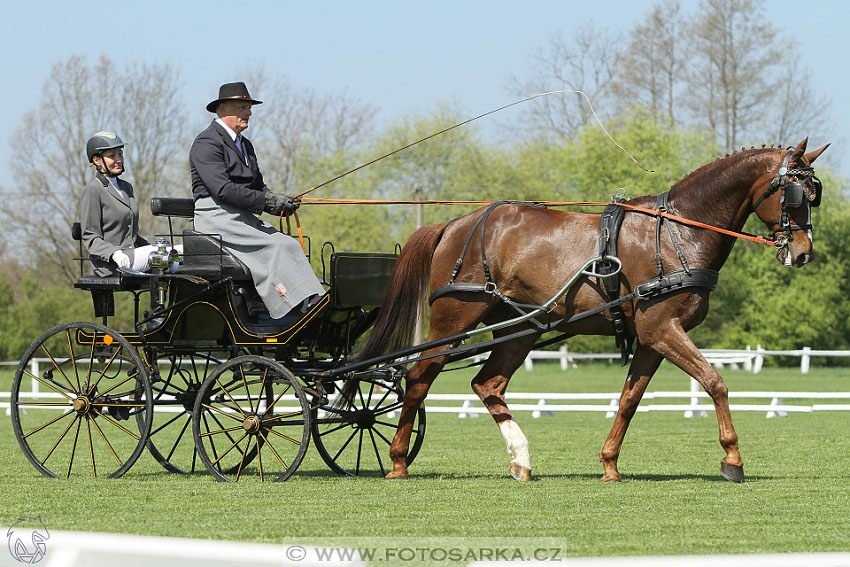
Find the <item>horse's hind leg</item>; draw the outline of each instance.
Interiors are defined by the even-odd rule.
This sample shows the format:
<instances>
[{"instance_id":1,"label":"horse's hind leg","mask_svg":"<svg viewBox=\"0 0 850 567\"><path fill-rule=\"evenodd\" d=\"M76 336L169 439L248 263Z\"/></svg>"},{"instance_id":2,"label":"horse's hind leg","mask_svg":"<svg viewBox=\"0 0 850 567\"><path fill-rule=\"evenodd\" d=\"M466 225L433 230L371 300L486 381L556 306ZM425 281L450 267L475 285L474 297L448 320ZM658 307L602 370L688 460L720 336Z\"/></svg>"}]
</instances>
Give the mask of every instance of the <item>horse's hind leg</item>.
<instances>
[{"instance_id":1,"label":"horse's hind leg","mask_svg":"<svg viewBox=\"0 0 850 567\"><path fill-rule=\"evenodd\" d=\"M410 370L406 379L406 390L396 432L390 447L390 457L393 464L393 470L384 477L388 479L408 478L407 458L414 420L418 410L427 395L428 389L447 361L447 357L441 356L416 362ZM443 346L423 352L422 356L446 350L449 346Z\"/></svg>"},{"instance_id":2,"label":"horse's hind leg","mask_svg":"<svg viewBox=\"0 0 850 567\"><path fill-rule=\"evenodd\" d=\"M601 482L616 482L622 480L617 468L617 462L623 440L631 420L650 381L662 360L662 356L646 347L639 345L630 365L627 379L620 397L618 411L611 429L600 453L600 460L603 464L604 472Z\"/></svg>"},{"instance_id":3,"label":"horse's hind leg","mask_svg":"<svg viewBox=\"0 0 850 567\"><path fill-rule=\"evenodd\" d=\"M521 481L530 480L532 468L528 440L517 423L513 419L505 401L505 394L508 382L514 373L523 362L538 335L499 344L493 351L472 382L472 388L485 405L498 426L505 440L508 452L511 457L510 472L514 479Z\"/></svg>"}]
</instances>

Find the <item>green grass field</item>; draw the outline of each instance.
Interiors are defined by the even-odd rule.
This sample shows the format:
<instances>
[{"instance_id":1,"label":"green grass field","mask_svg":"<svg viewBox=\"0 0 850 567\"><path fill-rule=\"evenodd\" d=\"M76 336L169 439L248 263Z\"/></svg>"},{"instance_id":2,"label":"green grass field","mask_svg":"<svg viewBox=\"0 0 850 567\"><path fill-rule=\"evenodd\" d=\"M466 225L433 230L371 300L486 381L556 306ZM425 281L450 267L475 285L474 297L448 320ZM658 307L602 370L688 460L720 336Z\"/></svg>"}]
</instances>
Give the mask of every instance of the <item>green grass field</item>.
<instances>
[{"instance_id":1,"label":"green grass field","mask_svg":"<svg viewBox=\"0 0 850 567\"><path fill-rule=\"evenodd\" d=\"M722 455L714 413L707 418L684 419L679 411L636 415L619 459L623 483L603 484L597 455L612 423L603 413L565 413L534 419L525 411L516 416L531 444L535 479L525 484L508 477L508 458L500 433L488 415L472 420L437 414L429 415L425 442L407 481L388 481L378 478L341 478L330 472L312 448L297 473L288 482L219 484L203 473L188 477L167 474L146 452L122 479L73 477L69 482L42 478L22 455L7 416L0 427L3 473L0 477L0 527L11 525L18 517L40 515L50 529L129 533L278 543L294 540L324 545L338 538L383 538L410 543L422 538L557 538L571 556L736 553L850 550L850 459L847 411L798 414L767 420L764 413L733 412L748 480L740 486L723 480L718 471ZM564 392L619 392L626 370L603 364L586 365L563 373L556 365L537 364L532 374L520 369L509 391ZM731 390L850 390L850 370L815 370L804 376L796 369L765 369L759 376L740 371L722 371ZM649 390L688 390L688 377L665 363ZM470 369L440 376L431 392L469 393ZM0 390L9 391L9 371L0 377Z\"/></svg>"}]
</instances>

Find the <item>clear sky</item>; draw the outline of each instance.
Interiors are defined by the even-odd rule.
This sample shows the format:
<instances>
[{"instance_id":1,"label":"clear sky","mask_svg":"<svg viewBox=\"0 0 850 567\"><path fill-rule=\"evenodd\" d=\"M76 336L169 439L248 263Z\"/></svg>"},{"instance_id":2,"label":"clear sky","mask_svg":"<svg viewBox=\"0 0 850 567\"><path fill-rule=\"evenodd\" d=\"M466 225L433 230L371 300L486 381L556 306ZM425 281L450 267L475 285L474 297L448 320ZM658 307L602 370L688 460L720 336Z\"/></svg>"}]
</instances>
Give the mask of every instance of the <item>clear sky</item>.
<instances>
[{"instance_id":1,"label":"clear sky","mask_svg":"<svg viewBox=\"0 0 850 567\"><path fill-rule=\"evenodd\" d=\"M473 116L514 101L505 86L510 75L526 76L530 58L557 31L567 34L591 21L596 27L625 32L650 9L652 3L638 0L519 0L322 1L254 0L244 1L146 0L139 2L79 2L64 0L17 2L3 1L0 39L3 79L0 100L8 112L0 130L0 184L9 186L9 147L23 112L35 108L51 66L73 54L87 55L91 64L104 52L119 64L134 62L168 62L178 70L184 83L182 91L188 109L198 109L190 118L202 125L209 117L202 107L216 96L219 84L235 80L235 70L263 63L268 72L286 74L295 85L327 94L345 91L380 110L379 119L390 119L408 112L426 111L442 100L458 101ZM815 90L832 98L834 133L810 132L811 144L834 143L821 162L850 177L850 157L846 149L850 136L850 81L845 63L850 52L850 2L843 0L763 0L766 17L782 31L778 41L799 44L804 74L789 79L809 81ZM697 5L696 0L682 0L687 13ZM68 140L82 149L85 140ZM259 99L264 93L251 91Z\"/></svg>"}]
</instances>

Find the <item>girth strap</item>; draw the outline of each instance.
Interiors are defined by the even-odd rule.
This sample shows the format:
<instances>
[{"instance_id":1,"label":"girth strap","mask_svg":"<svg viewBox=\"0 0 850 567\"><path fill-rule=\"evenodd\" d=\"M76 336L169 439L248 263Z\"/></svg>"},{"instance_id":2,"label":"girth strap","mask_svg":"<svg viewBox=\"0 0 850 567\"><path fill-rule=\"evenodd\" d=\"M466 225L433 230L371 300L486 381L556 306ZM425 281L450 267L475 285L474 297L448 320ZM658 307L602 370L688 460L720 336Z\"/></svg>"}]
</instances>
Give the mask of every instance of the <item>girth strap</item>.
<instances>
[{"instance_id":1,"label":"girth strap","mask_svg":"<svg viewBox=\"0 0 850 567\"><path fill-rule=\"evenodd\" d=\"M600 218L600 233L598 255L603 258L617 258L618 235L625 215L625 208L618 204L626 201L621 197L613 197L613 202L605 208ZM615 343L621 353L621 362L624 366L632 353L634 337L629 334L625 313L618 302L610 305L615 333ZM620 278L617 276L601 277L606 296L610 304L618 299L620 292ZM613 273L619 269L611 261L601 261L596 269L601 275Z\"/></svg>"}]
</instances>

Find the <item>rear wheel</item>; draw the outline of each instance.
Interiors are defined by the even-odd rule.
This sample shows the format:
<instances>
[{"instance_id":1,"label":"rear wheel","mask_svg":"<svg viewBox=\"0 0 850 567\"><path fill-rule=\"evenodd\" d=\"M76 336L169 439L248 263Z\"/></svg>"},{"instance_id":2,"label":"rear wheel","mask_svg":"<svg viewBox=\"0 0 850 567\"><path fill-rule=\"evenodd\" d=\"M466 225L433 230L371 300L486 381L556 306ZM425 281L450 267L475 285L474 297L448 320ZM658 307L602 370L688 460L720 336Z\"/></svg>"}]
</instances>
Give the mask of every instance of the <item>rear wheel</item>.
<instances>
[{"instance_id":1,"label":"rear wheel","mask_svg":"<svg viewBox=\"0 0 850 567\"><path fill-rule=\"evenodd\" d=\"M42 335L27 349L16 371L11 394L11 411L14 432L25 455L37 470L47 477L69 478L72 473L96 476L120 477L133 465L143 450L150 429L152 417L152 394L145 366L135 349L121 334L97 323L74 322L58 326ZM38 393L21 391L24 385L31 383Z\"/></svg>"},{"instance_id":2,"label":"rear wheel","mask_svg":"<svg viewBox=\"0 0 850 567\"><path fill-rule=\"evenodd\" d=\"M206 378L198 393L193 414L193 435L199 457L211 474L219 481L236 481L251 476L264 480L283 481L293 474L303 459L309 444L311 418L309 405L300 383L292 373L274 360L256 355L248 355L235 358L221 365Z\"/></svg>"},{"instance_id":3,"label":"rear wheel","mask_svg":"<svg viewBox=\"0 0 850 567\"><path fill-rule=\"evenodd\" d=\"M192 416L198 391L206 378L224 362L208 353L191 352L184 354L171 353L156 357L157 370L152 372L151 385L154 397L154 415L147 447L152 456L168 471L180 474L189 474L205 467L199 461L192 433Z\"/></svg>"},{"instance_id":4,"label":"rear wheel","mask_svg":"<svg viewBox=\"0 0 850 567\"><path fill-rule=\"evenodd\" d=\"M401 387L393 382L372 378L347 382L339 392L331 410L324 411L314 419L312 430L313 441L321 457L333 471L350 476L367 475L371 474L385 476L392 467L388 454L390 445L397 428L398 418L403 402L404 393ZM407 464L411 464L420 450L424 437L426 420L424 407L420 407L414 419Z\"/></svg>"}]
</instances>

